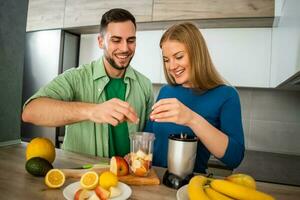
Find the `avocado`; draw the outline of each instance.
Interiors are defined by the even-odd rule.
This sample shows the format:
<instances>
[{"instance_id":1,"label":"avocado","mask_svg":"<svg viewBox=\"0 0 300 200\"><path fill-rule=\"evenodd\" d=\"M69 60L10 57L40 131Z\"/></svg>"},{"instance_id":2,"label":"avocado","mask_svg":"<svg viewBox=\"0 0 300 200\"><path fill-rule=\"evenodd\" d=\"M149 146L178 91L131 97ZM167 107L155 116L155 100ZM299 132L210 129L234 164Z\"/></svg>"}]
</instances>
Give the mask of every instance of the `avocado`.
<instances>
[{"instance_id":1,"label":"avocado","mask_svg":"<svg viewBox=\"0 0 300 200\"><path fill-rule=\"evenodd\" d=\"M45 159L38 157L34 157L30 159L26 162L26 163L25 167L28 173L29 173L35 176L45 176L49 170L53 169L53 166Z\"/></svg>"}]
</instances>

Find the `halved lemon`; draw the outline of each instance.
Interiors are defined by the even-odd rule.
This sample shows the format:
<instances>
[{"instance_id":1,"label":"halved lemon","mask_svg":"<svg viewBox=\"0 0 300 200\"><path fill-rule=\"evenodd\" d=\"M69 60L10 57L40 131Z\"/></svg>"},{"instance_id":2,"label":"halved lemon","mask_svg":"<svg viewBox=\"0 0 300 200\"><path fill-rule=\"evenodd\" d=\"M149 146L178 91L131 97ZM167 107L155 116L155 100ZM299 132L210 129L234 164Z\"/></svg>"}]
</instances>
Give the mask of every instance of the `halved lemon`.
<instances>
[{"instance_id":1,"label":"halved lemon","mask_svg":"<svg viewBox=\"0 0 300 200\"><path fill-rule=\"evenodd\" d=\"M89 171L85 173L81 176L80 183L83 188L88 189L90 190L95 188L98 184L99 178L97 173L93 171Z\"/></svg>"},{"instance_id":2,"label":"halved lemon","mask_svg":"<svg viewBox=\"0 0 300 200\"><path fill-rule=\"evenodd\" d=\"M57 169L52 169L49 171L48 172L45 177L45 183L48 187L53 188L58 188L62 186L64 184L65 180L65 176L63 172L61 170Z\"/></svg>"}]
</instances>

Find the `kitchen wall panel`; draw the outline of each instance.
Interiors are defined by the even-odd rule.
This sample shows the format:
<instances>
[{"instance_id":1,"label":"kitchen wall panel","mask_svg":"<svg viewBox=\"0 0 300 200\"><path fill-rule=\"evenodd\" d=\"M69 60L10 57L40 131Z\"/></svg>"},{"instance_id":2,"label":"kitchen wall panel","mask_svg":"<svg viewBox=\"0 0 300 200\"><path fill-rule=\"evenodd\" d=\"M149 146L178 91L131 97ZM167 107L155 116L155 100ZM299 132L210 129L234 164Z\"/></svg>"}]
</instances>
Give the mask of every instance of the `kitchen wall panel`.
<instances>
[{"instance_id":1,"label":"kitchen wall panel","mask_svg":"<svg viewBox=\"0 0 300 200\"><path fill-rule=\"evenodd\" d=\"M137 1L133 0L122 1L118 0L100 0L102 1L96 0L66 0L65 16L64 27L88 26L95 25L99 25L101 18L104 13L110 9L115 8L123 8L129 10L135 17L138 22L151 21L152 17L152 0L141 0Z\"/></svg>"},{"instance_id":2,"label":"kitchen wall panel","mask_svg":"<svg viewBox=\"0 0 300 200\"><path fill-rule=\"evenodd\" d=\"M28 8L27 23L26 31L42 30L45 29L62 28L63 26L64 18L65 4L65 0L29 0Z\"/></svg>"},{"instance_id":3,"label":"kitchen wall panel","mask_svg":"<svg viewBox=\"0 0 300 200\"><path fill-rule=\"evenodd\" d=\"M198 19L221 18L227 18L250 17L266 17L274 15L274 0L226 0L225 4L223 0L184 0L186 1L178 0L154 0L153 13L153 21L168 20Z\"/></svg>"}]
</instances>

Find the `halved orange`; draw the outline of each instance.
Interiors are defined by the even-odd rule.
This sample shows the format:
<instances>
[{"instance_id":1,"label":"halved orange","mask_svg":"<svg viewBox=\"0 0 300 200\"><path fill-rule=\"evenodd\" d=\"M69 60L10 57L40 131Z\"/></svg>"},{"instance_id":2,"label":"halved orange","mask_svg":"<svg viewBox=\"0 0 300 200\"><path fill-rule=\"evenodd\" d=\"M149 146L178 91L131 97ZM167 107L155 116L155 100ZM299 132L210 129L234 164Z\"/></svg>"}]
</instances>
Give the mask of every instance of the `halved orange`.
<instances>
[{"instance_id":1,"label":"halved orange","mask_svg":"<svg viewBox=\"0 0 300 200\"><path fill-rule=\"evenodd\" d=\"M85 173L81 176L80 183L83 188L88 189L90 190L95 188L98 184L99 178L97 173L93 171L89 171Z\"/></svg>"},{"instance_id":2,"label":"halved orange","mask_svg":"<svg viewBox=\"0 0 300 200\"><path fill-rule=\"evenodd\" d=\"M53 188L58 188L62 186L64 184L65 180L65 176L63 172L61 170L57 169L52 169L49 171L48 172L45 177L45 183L48 187Z\"/></svg>"}]
</instances>

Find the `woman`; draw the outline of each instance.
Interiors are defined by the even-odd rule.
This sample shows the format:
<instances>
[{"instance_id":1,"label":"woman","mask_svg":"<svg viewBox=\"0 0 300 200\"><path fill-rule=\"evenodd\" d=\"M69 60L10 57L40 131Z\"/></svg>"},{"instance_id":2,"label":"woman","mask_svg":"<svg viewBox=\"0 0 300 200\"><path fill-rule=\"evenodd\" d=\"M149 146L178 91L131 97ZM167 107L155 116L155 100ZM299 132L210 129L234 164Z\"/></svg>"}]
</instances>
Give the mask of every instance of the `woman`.
<instances>
[{"instance_id":1,"label":"woman","mask_svg":"<svg viewBox=\"0 0 300 200\"><path fill-rule=\"evenodd\" d=\"M211 154L221 161L230 169L236 168L242 160L244 155L244 140L241 116L241 111L239 97L236 89L226 84L216 70L211 59L204 39L197 27L191 23L182 23L170 27L163 35L160 41L160 46L162 51L164 66L164 71L168 84L161 88L156 102L152 108L153 110L150 116L151 121L148 121L146 131L155 133L153 165L167 167L168 135L176 133L184 133L197 136L199 140L198 144L196 161L194 171L205 173L208 160Z\"/></svg>"}]
</instances>

